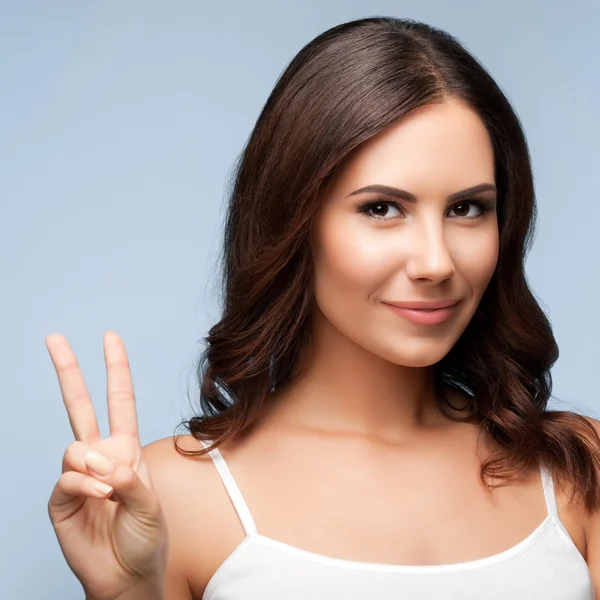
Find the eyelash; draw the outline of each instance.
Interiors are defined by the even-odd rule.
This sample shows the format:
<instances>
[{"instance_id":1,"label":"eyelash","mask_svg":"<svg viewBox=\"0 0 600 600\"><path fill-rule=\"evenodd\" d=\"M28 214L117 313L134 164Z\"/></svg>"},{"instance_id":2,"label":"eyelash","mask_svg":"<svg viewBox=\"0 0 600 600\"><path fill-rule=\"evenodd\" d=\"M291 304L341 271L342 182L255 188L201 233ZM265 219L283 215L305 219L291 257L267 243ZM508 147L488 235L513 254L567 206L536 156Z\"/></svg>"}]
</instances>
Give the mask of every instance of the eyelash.
<instances>
[{"instance_id":1,"label":"eyelash","mask_svg":"<svg viewBox=\"0 0 600 600\"><path fill-rule=\"evenodd\" d=\"M378 217L367 214L371 207L383 205L390 205L402 211L402 207L397 202L388 200L382 197L370 200L361 204L356 207L357 212L366 214L368 218L383 221L388 221L398 217ZM476 206L481 210L480 214L474 217L455 217L473 220L483 217L488 212L494 209L494 203L493 201L477 199L465 199L453 205L449 210L465 204L472 204Z\"/></svg>"}]
</instances>

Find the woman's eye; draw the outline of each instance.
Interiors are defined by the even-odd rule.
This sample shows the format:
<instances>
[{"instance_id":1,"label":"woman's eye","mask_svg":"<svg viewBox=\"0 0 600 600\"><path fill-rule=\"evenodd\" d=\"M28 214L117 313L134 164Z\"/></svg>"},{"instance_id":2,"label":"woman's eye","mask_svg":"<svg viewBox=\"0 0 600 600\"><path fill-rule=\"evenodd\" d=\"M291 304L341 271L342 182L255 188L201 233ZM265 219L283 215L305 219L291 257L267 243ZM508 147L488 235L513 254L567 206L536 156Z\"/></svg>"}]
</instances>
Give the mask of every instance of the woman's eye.
<instances>
[{"instance_id":1,"label":"woman's eye","mask_svg":"<svg viewBox=\"0 0 600 600\"><path fill-rule=\"evenodd\" d=\"M482 215L484 211L479 203L475 202L463 202L452 207L451 206L450 212L457 209L457 217L468 218L476 218ZM471 207L475 207L475 211L470 210Z\"/></svg>"},{"instance_id":2,"label":"woman's eye","mask_svg":"<svg viewBox=\"0 0 600 600\"><path fill-rule=\"evenodd\" d=\"M402 216L404 214L399 206L396 202L388 201L378 201L366 203L359 207L359 211L372 218L386 220L394 217L390 215L390 210L393 215L393 210L399 211Z\"/></svg>"}]
</instances>

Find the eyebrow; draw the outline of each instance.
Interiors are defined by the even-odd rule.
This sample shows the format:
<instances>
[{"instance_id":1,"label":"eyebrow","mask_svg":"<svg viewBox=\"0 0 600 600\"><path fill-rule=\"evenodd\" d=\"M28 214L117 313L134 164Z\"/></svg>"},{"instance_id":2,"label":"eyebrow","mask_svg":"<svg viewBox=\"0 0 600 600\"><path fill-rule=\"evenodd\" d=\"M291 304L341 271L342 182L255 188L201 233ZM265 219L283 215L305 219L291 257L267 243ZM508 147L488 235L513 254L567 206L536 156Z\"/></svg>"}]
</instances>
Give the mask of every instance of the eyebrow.
<instances>
[{"instance_id":1,"label":"eyebrow","mask_svg":"<svg viewBox=\"0 0 600 600\"><path fill-rule=\"evenodd\" d=\"M379 193L398 197L410 202L417 202L417 197L408 191L385 185L375 184L363 187L349 194L348 197L368 192ZM497 192L497 188L494 184L488 183L482 183L456 192L448 196L447 200L450 202L467 198L474 194L485 191L492 191Z\"/></svg>"}]
</instances>

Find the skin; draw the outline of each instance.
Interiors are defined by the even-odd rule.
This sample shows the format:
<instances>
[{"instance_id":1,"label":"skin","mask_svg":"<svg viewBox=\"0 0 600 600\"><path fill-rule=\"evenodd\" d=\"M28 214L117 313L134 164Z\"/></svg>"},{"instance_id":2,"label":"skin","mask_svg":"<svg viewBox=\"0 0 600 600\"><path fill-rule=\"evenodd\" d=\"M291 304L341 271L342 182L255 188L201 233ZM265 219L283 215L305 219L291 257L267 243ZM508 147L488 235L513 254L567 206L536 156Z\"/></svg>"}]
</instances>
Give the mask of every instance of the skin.
<instances>
[{"instance_id":1,"label":"skin","mask_svg":"<svg viewBox=\"0 0 600 600\"><path fill-rule=\"evenodd\" d=\"M268 410L249 432L221 448L248 505L261 534L316 553L359 561L416 565L463 562L499 553L526 538L548 515L538 470L491 495L478 479L480 461L493 448L489 440L478 441L476 426L454 423L439 413L433 393L431 367L451 349L470 321L493 274L498 258L498 222L495 208L476 220L464 218L481 213L475 205L448 204L448 195L480 183L495 183L493 152L487 131L476 114L456 100L416 111L357 149L340 169L323 199L314 230L315 291L314 342L296 369L298 378L273 395ZM199 599L211 576L245 535L217 477L211 460L208 456L189 467L186 487L172 504L173 519L180 520L182 557L194 597ZM388 310L381 302L461 298L454 318L436 327L417 325ZM384 206L369 214L389 218L382 222L355 211L357 204L378 197L372 193L349 196L354 191L376 183L404 189L418 197L415 204L389 196L400 207ZM586 556L585 519L581 509L565 510L566 495L557 489L558 512L581 553ZM181 498L193 498L189 514L181 514ZM477 196L494 202L497 194L490 190ZM455 406L461 403L459 392L449 392ZM187 436L188 448L198 448L197 441ZM189 527L197 534L190 542Z\"/></svg>"},{"instance_id":2,"label":"skin","mask_svg":"<svg viewBox=\"0 0 600 600\"><path fill-rule=\"evenodd\" d=\"M433 392L431 366L447 354L469 323L495 270L498 256L498 222L495 208L473 219L481 209L464 201L448 203L448 195L480 183L495 183L492 146L484 126L476 114L455 99L410 114L357 149L340 168L324 196L314 229L315 295L313 343L297 366L297 378L272 395L266 411L247 431L220 447L262 535L323 555L367 562L414 565L464 562L503 552L525 538L545 519L547 512L538 469L491 494L479 479L480 462L493 447L490 440L479 438L476 426L452 422L439 411ZM170 436L142 448L168 526L170 545L165 587L165 600L200 600L208 581L245 535L210 457L186 458L176 452ZM578 506L566 509L567 492L556 489L559 516L588 564L600 594L600 523ZM449 299L462 299L451 319L436 326L417 325L390 311L382 302ZM398 207L383 205L369 213L389 220L378 220L356 211L357 204L379 197L375 193L349 194L372 183L405 189L418 197L415 203L388 196ZM182 436L181 445L191 451L201 448L192 436ZM494 202L497 194L488 190L475 197ZM455 406L464 400L457 391L448 390Z\"/></svg>"}]
</instances>

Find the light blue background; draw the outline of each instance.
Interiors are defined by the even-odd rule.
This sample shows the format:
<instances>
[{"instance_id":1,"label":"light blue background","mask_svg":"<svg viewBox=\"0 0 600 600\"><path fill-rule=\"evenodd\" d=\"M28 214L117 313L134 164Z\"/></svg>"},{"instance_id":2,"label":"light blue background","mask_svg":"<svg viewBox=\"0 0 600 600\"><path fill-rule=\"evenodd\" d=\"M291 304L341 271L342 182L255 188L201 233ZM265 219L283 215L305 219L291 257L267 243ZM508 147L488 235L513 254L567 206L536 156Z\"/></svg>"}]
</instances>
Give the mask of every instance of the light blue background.
<instances>
[{"instance_id":1,"label":"light blue background","mask_svg":"<svg viewBox=\"0 0 600 600\"><path fill-rule=\"evenodd\" d=\"M532 153L539 208L538 233L526 267L531 286L550 316L562 355L553 371L555 398L550 405L598 416L600 401L598 386L600 200L598 188L600 80L599 1L407 1L339 0L290 2L76 1L34 2L0 2L0 244L1 307L5 315L1 328L0 360L2 381L0 510L0 595L8 600L82 599L83 591L64 560L48 518L46 503L61 470L62 453L73 438L44 338L52 332L64 333L74 348L98 411L103 435L108 435L102 337L106 329L120 333L128 349L136 389L142 444L170 435L180 419L191 414L187 396L196 397L195 362L204 335L217 318L219 307L214 270L221 234L227 176L278 76L301 47L330 26L356 18L379 15L416 18L448 30L482 61L509 97L524 125Z\"/></svg>"}]
</instances>

